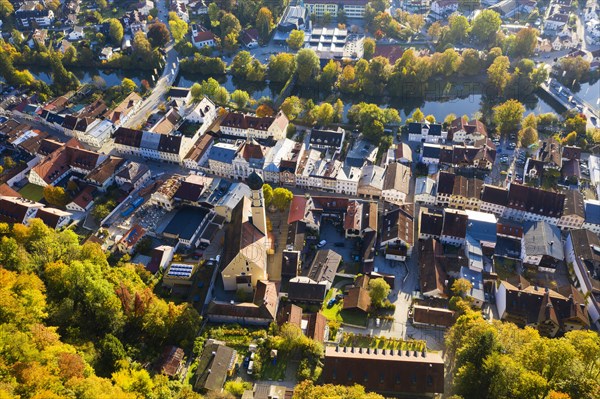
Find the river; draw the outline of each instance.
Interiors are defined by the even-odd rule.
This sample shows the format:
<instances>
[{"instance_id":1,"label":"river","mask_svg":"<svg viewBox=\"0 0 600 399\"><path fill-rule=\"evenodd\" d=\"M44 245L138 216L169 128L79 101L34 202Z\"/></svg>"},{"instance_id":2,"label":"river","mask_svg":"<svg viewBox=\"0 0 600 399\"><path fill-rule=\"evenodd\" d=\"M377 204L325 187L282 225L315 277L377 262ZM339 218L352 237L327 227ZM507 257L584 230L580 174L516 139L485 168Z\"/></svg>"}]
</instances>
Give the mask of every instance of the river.
<instances>
[{"instance_id":1,"label":"river","mask_svg":"<svg viewBox=\"0 0 600 399\"><path fill-rule=\"evenodd\" d=\"M403 120L411 116L416 108L420 108L425 115L434 115L437 120L443 120L449 113L472 116L481 110L484 105L484 96L477 87L468 87L452 87L449 91L445 88L438 90L430 90L425 99L417 98L374 98L346 95L341 96L346 113L353 103L360 101L375 102L384 107L390 106L398 110ZM261 82L247 82L227 75L216 78L230 93L237 89L246 90L256 101L262 97L276 98L282 88L281 84ZM152 83L150 73L116 70L105 70L76 68L72 70L82 83L91 82L94 76L101 76L108 86L118 85L124 77L128 77L139 85L142 79L147 79ZM529 101L524 102L527 112L542 113L550 112L561 113L561 109L547 99L533 94ZM576 93L590 104L598 104L598 94L600 90L600 80L595 82L582 84ZM305 98L311 98L317 103L324 101L331 101L328 93L321 93L316 89L295 88L293 94ZM208 79L208 76L180 73L175 82L175 86L184 87L190 87L196 82ZM51 76L47 69L37 68L29 68L30 72L36 77L51 84Z\"/></svg>"}]
</instances>

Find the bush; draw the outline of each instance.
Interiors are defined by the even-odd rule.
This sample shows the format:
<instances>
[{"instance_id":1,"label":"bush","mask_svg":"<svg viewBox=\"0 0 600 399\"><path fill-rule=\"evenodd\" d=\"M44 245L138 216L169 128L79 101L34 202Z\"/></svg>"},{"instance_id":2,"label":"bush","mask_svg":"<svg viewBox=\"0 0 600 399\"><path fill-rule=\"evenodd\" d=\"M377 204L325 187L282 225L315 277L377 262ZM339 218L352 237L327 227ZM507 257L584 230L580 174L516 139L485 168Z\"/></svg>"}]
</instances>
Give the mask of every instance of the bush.
<instances>
[{"instance_id":1,"label":"bush","mask_svg":"<svg viewBox=\"0 0 600 399\"><path fill-rule=\"evenodd\" d=\"M226 391L237 397L241 397L243 394L245 390L251 390L253 385L249 382L245 381L229 381L227 382L226 382L224 387L225 391Z\"/></svg>"}]
</instances>

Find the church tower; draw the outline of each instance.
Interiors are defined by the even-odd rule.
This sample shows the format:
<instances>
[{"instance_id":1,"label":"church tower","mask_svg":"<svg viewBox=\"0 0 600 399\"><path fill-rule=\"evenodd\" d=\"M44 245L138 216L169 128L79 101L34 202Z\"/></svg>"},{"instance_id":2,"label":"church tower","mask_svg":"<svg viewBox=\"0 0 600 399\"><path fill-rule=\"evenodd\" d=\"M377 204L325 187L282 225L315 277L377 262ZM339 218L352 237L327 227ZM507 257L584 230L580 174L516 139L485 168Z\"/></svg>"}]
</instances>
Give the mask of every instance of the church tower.
<instances>
[{"instance_id":1,"label":"church tower","mask_svg":"<svg viewBox=\"0 0 600 399\"><path fill-rule=\"evenodd\" d=\"M252 191L251 198L252 224L267 237L267 228L264 197L262 188L264 183L262 177L254 171L248 176L246 183Z\"/></svg>"}]
</instances>

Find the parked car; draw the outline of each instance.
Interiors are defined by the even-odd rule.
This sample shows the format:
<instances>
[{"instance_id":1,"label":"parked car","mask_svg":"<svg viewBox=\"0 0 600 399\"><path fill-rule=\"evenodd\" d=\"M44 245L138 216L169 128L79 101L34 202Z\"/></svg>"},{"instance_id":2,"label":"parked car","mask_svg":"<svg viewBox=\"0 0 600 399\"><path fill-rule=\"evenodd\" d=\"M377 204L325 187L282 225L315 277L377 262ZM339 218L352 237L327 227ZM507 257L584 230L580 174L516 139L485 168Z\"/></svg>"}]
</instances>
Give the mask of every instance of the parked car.
<instances>
[{"instance_id":1,"label":"parked car","mask_svg":"<svg viewBox=\"0 0 600 399\"><path fill-rule=\"evenodd\" d=\"M320 248L324 247L327 243L327 241L325 240L321 240L317 245L318 248Z\"/></svg>"}]
</instances>

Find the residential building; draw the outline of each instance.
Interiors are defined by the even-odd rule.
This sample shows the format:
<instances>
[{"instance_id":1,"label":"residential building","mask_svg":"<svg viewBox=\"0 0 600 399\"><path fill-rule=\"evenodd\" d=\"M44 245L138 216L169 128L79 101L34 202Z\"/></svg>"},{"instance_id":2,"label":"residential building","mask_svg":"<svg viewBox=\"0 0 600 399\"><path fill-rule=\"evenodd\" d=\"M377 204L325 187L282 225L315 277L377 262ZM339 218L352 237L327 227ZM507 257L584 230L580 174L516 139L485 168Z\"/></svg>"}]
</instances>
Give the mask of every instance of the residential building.
<instances>
[{"instance_id":1,"label":"residential building","mask_svg":"<svg viewBox=\"0 0 600 399\"><path fill-rule=\"evenodd\" d=\"M192 170L199 170L202 166L207 164L210 151L213 145L214 141L214 137L208 133L201 135L185 157L184 162L184 166Z\"/></svg>"},{"instance_id":2,"label":"residential building","mask_svg":"<svg viewBox=\"0 0 600 399\"><path fill-rule=\"evenodd\" d=\"M305 4L309 15L318 17L322 17L326 14L336 16L340 9L343 10L347 18L356 19L364 18L365 8L368 2L367 0L308 0L303 4Z\"/></svg>"},{"instance_id":3,"label":"residential building","mask_svg":"<svg viewBox=\"0 0 600 399\"><path fill-rule=\"evenodd\" d=\"M129 229L116 244L117 248L124 253L133 254L135 248L140 239L146 234L146 230L142 227L136 224Z\"/></svg>"},{"instance_id":4,"label":"residential building","mask_svg":"<svg viewBox=\"0 0 600 399\"><path fill-rule=\"evenodd\" d=\"M106 115L106 119L114 124L115 127L117 128L121 126L126 123L133 114L138 110L142 103L142 98L136 92L132 92L112 110Z\"/></svg>"},{"instance_id":5,"label":"residential building","mask_svg":"<svg viewBox=\"0 0 600 399\"><path fill-rule=\"evenodd\" d=\"M440 394L444 392L444 361L439 353L417 352L393 350L331 346L325 348L325 356L322 377L324 383L348 385L361 384L367 391L396 396L402 394L412 396L417 396Z\"/></svg>"},{"instance_id":6,"label":"residential building","mask_svg":"<svg viewBox=\"0 0 600 399\"><path fill-rule=\"evenodd\" d=\"M419 239L438 238L438 240L441 235L444 221L444 217L443 213L430 213L428 208L421 208L421 214L419 220Z\"/></svg>"},{"instance_id":7,"label":"residential building","mask_svg":"<svg viewBox=\"0 0 600 399\"><path fill-rule=\"evenodd\" d=\"M100 191L104 191L115 182L115 177L118 171L122 168L125 163L125 160L119 157L110 156L101 163L84 177L85 181L97 187Z\"/></svg>"},{"instance_id":8,"label":"residential building","mask_svg":"<svg viewBox=\"0 0 600 399\"><path fill-rule=\"evenodd\" d=\"M386 163L388 164L392 162L398 162L405 165L410 166L413 161L412 150L407 143L400 143L389 149L388 150L386 158Z\"/></svg>"},{"instance_id":9,"label":"residential building","mask_svg":"<svg viewBox=\"0 0 600 399\"><path fill-rule=\"evenodd\" d=\"M228 377L233 375L237 360L237 351L217 341L212 340L208 340L199 358L194 385L194 389L204 392L214 392L218 393L222 392L225 382Z\"/></svg>"},{"instance_id":10,"label":"residential building","mask_svg":"<svg viewBox=\"0 0 600 399\"><path fill-rule=\"evenodd\" d=\"M193 107L185 116L185 119L189 121L202 124L199 131L195 135L203 135L217 118L217 109L215 104L208 98L204 97L196 104Z\"/></svg>"},{"instance_id":11,"label":"residential building","mask_svg":"<svg viewBox=\"0 0 600 399\"><path fill-rule=\"evenodd\" d=\"M435 0L431 2L431 11L441 17L447 16L458 10L458 0Z\"/></svg>"},{"instance_id":12,"label":"residential building","mask_svg":"<svg viewBox=\"0 0 600 399\"><path fill-rule=\"evenodd\" d=\"M411 172L411 167L398 163L391 163L386 167L383 185L381 193L381 196L385 201L397 204L406 203L410 188Z\"/></svg>"},{"instance_id":13,"label":"residential building","mask_svg":"<svg viewBox=\"0 0 600 399\"><path fill-rule=\"evenodd\" d=\"M194 142L191 138L180 135L171 135L125 128L120 126L114 133L115 150L122 154L128 154L140 156L146 159L154 159L174 163L181 163L186 155L192 147Z\"/></svg>"},{"instance_id":14,"label":"residential building","mask_svg":"<svg viewBox=\"0 0 600 399\"><path fill-rule=\"evenodd\" d=\"M431 238L424 240L419 240L419 285L422 295L426 297L447 298L448 281L448 277L444 268L440 260L442 256L442 246L440 242Z\"/></svg>"},{"instance_id":15,"label":"residential building","mask_svg":"<svg viewBox=\"0 0 600 399\"><path fill-rule=\"evenodd\" d=\"M378 213L377 202L368 202L356 200L349 200L343 222L346 238L355 237L364 238L367 233L377 231L377 221Z\"/></svg>"},{"instance_id":16,"label":"residential building","mask_svg":"<svg viewBox=\"0 0 600 399\"><path fill-rule=\"evenodd\" d=\"M503 216L514 220L539 221L545 221L556 226L563 213L565 199L565 195L561 193L557 193L533 187L526 186L514 183L510 183L508 197L508 201L505 212Z\"/></svg>"},{"instance_id":17,"label":"residential building","mask_svg":"<svg viewBox=\"0 0 600 399\"><path fill-rule=\"evenodd\" d=\"M384 184L385 174L386 170L380 166L374 165L367 165L362 168L361 176L358 182L358 187L357 191L358 195L368 198L377 198L381 197ZM396 182L391 180L390 180L390 185ZM390 191L389 194L395 194Z\"/></svg>"},{"instance_id":18,"label":"residential building","mask_svg":"<svg viewBox=\"0 0 600 399\"><path fill-rule=\"evenodd\" d=\"M434 205L436 200L437 192L437 182L434 180L426 176L421 176L416 178L415 183L414 202L419 203L425 205Z\"/></svg>"},{"instance_id":19,"label":"residential building","mask_svg":"<svg viewBox=\"0 0 600 399\"><path fill-rule=\"evenodd\" d=\"M544 221L539 221L535 222L526 222L524 225L524 234L522 240L522 252L521 256L523 263L537 267L539 271L554 273L559 263L563 262L565 258L564 254L563 245L559 228Z\"/></svg>"},{"instance_id":20,"label":"residential building","mask_svg":"<svg viewBox=\"0 0 600 399\"><path fill-rule=\"evenodd\" d=\"M416 326L420 326L438 328L449 328L455 323L455 312L448 309L417 305L413 305L412 312L412 323Z\"/></svg>"},{"instance_id":21,"label":"residential building","mask_svg":"<svg viewBox=\"0 0 600 399\"><path fill-rule=\"evenodd\" d=\"M370 277L366 275L363 275L356 278L352 287L348 291L348 292L344 298L343 306L343 310L355 312L360 312L365 315L369 312L371 304L371 300L369 292L369 285Z\"/></svg>"},{"instance_id":22,"label":"residential building","mask_svg":"<svg viewBox=\"0 0 600 399\"><path fill-rule=\"evenodd\" d=\"M164 275L163 273L162 286L168 289L170 293L175 293L181 295L187 295L189 292L193 282L194 275L198 267L197 263L177 262L173 262L166 268Z\"/></svg>"},{"instance_id":23,"label":"residential building","mask_svg":"<svg viewBox=\"0 0 600 399\"><path fill-rule=\"evenodd\" d=\"M490 185L484 184L481 194L480 211L485 212L492 213L498 216L502 216L505 212L508 201L508 189L503 188Z\"/></svg>"},{"instance_id":24,"label":"residential building","mask_svg":"<svg viewBox=\"0 0 600 399\"><path fill-rule=\"evenodd\" d=\"M488 138L486 127L481 121L474 119L470 121L467 121L461 117L452 121L448 129L448 139L457 143L474 144L480 142Z\"/></svg>"},{"instance_id":25,"label":"residential building","mask_svg":"<svg viewBox=\"0 0 600 399\"><path fill-rule=\"evenodd\" d=\"M459 175L441 171L438 176L436 202L437 205L447 208L460 209L479 210L480 206L480 199L483 183L480 179L474 178L469 178Z\"/></svg>"},{"instance_id":26,"label":"residential building","mask_svg":"<svg viewBox=\"0 0 600 399\"><path fill-rule=\"evenodd\" d=\"M594 200L584 200L585 219L582 228L589 230L596 234L600 234L600 201Z\"/></svg>"},{"instance_id":27,"label":"residential building","mask_svg":"<svg viewBox=\"0 0 600 399\"><path fill-rule=\"evenodd\" d=\"M77 212L86 212L90 210L94 203L94 199L96 194L97 188L91 185L87 185L82 189L81 189L77 195L73 198L71 202L66 205L66 209L70 211Z\"/></svg>"},{"instance_id":28,"label":"residential building","mask_svg":"<svg viewBox=\"0 0 600 399\"><path fill-rule=\"evenodd\" d=\"M359 136L359 139L355 141L353 146L349 150L345 160L345 165L347 166L361 168L366 164L370 165L375 163L378 147L374 145L364 138Z\"/></svg>"},{"instance_id":29,"label":"residential building","mask_svg":"<svg viewBox=\"0 0 600 399\"><path fill-rule=\"evenodd\" d=\"M0 198L0 222L13 224L14 223L18 223L27 224L30 219L34 218L38 210L44 207L44 205L24 198L2 195Z\"/></svg>"},{"instance_id":30,"label":"residential building","mask_svg":"<svg viewBox=\"0 0 600 399\"><path fill-rule=\"evenodd\" d=\"M39 218L43 221L45 225L56 230L62 229L64 227L68 226L72 219L72 213L53 208L44 207L37 210L35 214L35 218Z\"/></svg>"},{"instance_id":31,"label":"residential building","mask_svg":"<svg viewBox=\"0 0 600 399\"><path fill-rule=\"evenodd\" d=\"M412 248L414 244L414 204L395 206L384 202L384 212L381 218L381 230L379 234L380 242L380 248L384 248L386 252L386 259L403 261L412 254Z\"/></svg>"},{"instance_id":32,"label":"residential building","mask_svg":"<svg viewBox=\"0 0 600 399\"><path fill-rule=\"evenodd\" d=\"M565 201L563 213L557 225L562 229L576 229L581 227L585 220L585 215L584 200L583 196L579 190L568 190L565 194Z\"/></svg>"},{"instance_id":33,"label":"residential building","mask_svg":"<svg viewBox=\"0 0 600 399\"><path fill-rule=\"evenodd\" d=\"M52 25L55 19L54 11L44 7L38 8L42 4L35 1L24 1L20 7L15 12L15 17L18 24L23 28L29 28L33 26L44 27L48 27Z\"/></svg>"},{"instance_id":34,"label":"residential building","mask_svg":"<svg viewBox=\"0 0 600 399\"><path fill-rule=\"evenodd\" d=\"M563 333L574 330L589 328L590 323L588 317L584 298L577 290L570 286L560 288L558 292L554 290L533 285L519 275L518 278L510 281L500 281L495 295L498 314L501 320L512 322L521 327L529 326L535 328L544 336L555 337L559 332Z\"/></svg>"},{"instance_id":35,"label":"residential building","mask_svg":"<svg viewBox=\"0 0 600 399\"><path fill-rule=\"evenodd\" d=\"M466 234L468 222L468 217L467 213L463 211L446 208L444 211L444 221L440 238L441 243L457 246L461 246L465 244L466 240Z\"/></svg>"},{"instance_id":36,"label":"residential building","mask_svg":"<svg viewBox=\"0 0 600 399\"><path fill-rule=\"evenodd\" d=\"M209 321L217 323L234 323L244 325L253 325L268 326L276 320L279 301L277 289L275 283L263 280L259 280L256 284L256 288L253 302L236 303L215 301L210 302L207 309L207 317Z\"/></svg>"},{"instance_id":37,"label":"residential building","mask_svg":"<svg viewBox=\"0 0 600 399\"><path fill-rule=\"evenodd\" d=\"M197 48L201 49L205 47L211 48L216 46L216 42L215 40L217 36L212 32L208 30L199 30L198 32L192 35L192 44Z\"/></svg>"},{"instance_id":38,"label":"residential building","mask_svg":"<svg viewBox=\"0 0 600 399\"><path fill-rule=\"evenodd\" d=\"M308 138L308 142L311 148L327 151L332 155L341 152L344 143L345 135L345 130L340 127L337 130L311 129L310 134Z\"/></svg>"},{"instance_id":39,"label":"residential building","mask_svg":"<svg viewBox=\"0 0 600 399\"><path fill-rule=\"evenodd\" d=\"M447 131L443 131L441 124L432 123L426 122L427 123L410 122L408 126L409 141L413 142L432 143L443 143L447 139L448 133Z\"/></svg>"},{"instance_id":40,"label":"residential building","mask_svg":"<svg viewBox=\"0 0 600 399\"><path fill-rule=\"evenodd\" d=\"M121 188L124 192L130 192L138 189L144 185L151 177L151 171L146 165L133 161L129 161L115 176L115 181Z\"/></svg>"},{"instance_id":41,"label":"residential building","mask_svg":"<svg viewBox=\"0 0 600 399\"><path fill-rule=\"evenodd\" d=\"M285 115L280 111L276 116L272 117L268 116L262 117L235 112L231 112L227 114L220 124L221 134L244 138L265 139L270 138L274 140L280 140L286 137L289 121Z\"/></svg>"}]
</instances>

